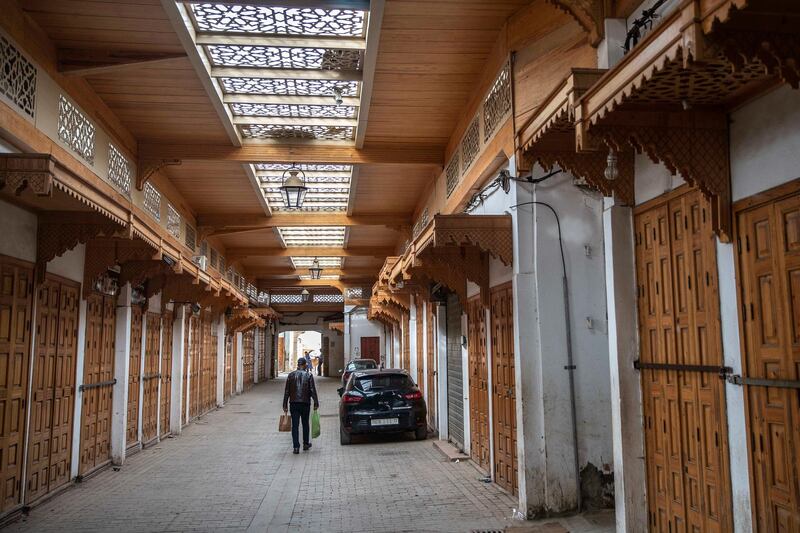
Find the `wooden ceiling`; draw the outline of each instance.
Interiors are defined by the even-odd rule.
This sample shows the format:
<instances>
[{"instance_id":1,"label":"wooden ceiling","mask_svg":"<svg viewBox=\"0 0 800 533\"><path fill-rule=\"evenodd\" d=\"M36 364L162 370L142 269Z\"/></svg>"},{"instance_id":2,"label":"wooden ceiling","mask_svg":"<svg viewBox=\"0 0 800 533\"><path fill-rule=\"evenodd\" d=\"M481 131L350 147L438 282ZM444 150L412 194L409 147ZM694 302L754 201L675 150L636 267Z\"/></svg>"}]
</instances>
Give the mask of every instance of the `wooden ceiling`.
<instances>
[{"instance_id":1,"label":"wooden ceiling","mask_svg":"<svg viewBox=\"0 0 800 533\"><path fill-rule=\"evenodd\" d=\"M17 0L17 4L47 34L63 60L62 69L87 69L80 73L141 145L195 145L231 147L231 141L160 0ZM437 151L444 163L444 151L479 81L480 74L507 18L532 0L385 0L365 140L366 145L401 145ZM265 213L251 180L240 162L216 160L184 160L180 166L169 167L164 173L185 200L194 216L228 213L252 215ZM399 214L410 218L440 168L427 164L371 163L358 165L351 206L351 214ZM407 239L411 229L369 225L349 228L347 248L395 248ZM213 237L213 244L225 248L259 247L273 249L282 246L272 228ZM291 267L288 257L257 256L240 259L243 269L263 270ZM377 271L383 259L366 254L346 258L344 270L351 268L361 276L367 269ZM134 63L119 68L101 69L104 58ZM291 161L291 149L286 149L286 161Z\"/></svg>"}]
</instances>

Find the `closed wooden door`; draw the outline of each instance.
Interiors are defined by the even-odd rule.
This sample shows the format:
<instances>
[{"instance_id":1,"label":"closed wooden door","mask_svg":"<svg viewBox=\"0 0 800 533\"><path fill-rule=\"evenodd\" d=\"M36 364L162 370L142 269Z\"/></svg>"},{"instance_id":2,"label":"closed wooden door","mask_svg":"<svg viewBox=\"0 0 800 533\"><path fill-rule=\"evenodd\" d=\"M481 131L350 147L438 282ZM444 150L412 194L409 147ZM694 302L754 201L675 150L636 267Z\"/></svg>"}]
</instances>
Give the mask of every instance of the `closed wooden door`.
<instances>
[{"instance_id":1,"label":"closed wooden door","mask_svg":"<svg viewBox=\"0 0 800 533\"><path fill-rule=\"evenodd\" d=\"M438 400L437 389L437 377L438 373L435 358L436 350L434 333L435 329L435 315L433 305L427 305L427 312L426 333L427 343L427 353L426 355L428 363L427 386L428 395L427 400L427 406L429 425L434 428L437 428L437 413L436 409Z\"/></svg>"},{"instance_id":2,"label":"closed wooden door","mask_svg":"<svg viewBox=\"0 0 800 533\"><path fill-rule=\"evenodd\" d=\"M31 503L70 480L75 377L75 362L77 355L78 316L79 302L79 284L49 275L38 290L35 350L31 399L31 414L28 441L28 457L26 503Z\"/></svg>"},{"instance_id":3,"label":"closed wooden door","mask_svg":"<svg viewBox=\"0 0 800 533\"><path fill-rule=\"evenodd\" d=\"M489 404L488 369L486 349L486 330L485 309L478 295L468 300L466 309L468 318L468 346L469 396L471 443L470 451L473 459L479 466L485 469L490 469Z\"/></svg>"},{"instance_id":4,"label":"closed wooden door","mask_svg":"<svg viewBox=\"0 0 800 533\"><path fill-rule=\"evenodd\" d=\"M260 354L257 374L260 381L264 381L267 379L266 372L267 344L266 340L267 336L266 330L262 328L258 329L259 349L259 354Z\"/></svg>"},{"instance_id":5,"label":"closed wooden door","mask_svg":"<svg viewBox=\"0 0 800 533\"><path fill-rule=\"evenodd\" d=\"M424 388L425 376L425 368L424 357L425 359L424 346L425 341L424 334L424 311L422 302L418 302L415 307L416 307L416 355L417 377L416 382L420 388Z\"/></svg>"},{"instance_id":6,"label":"closed wooden door","mask_svg":"<svg viewBox=\"0 0 800 533\"><path fill-rule=\"evenodd\" d=\"M255 346L254 329L252 328L242 335L243 349L242 355L243 359L243 385L245 390L249 390L253 386L254 380L254 355Z\"/></svg>"},{"instance_id":7,"label":"closed wooden door","mask_svg":"<svg viewBox=\"0 0 800 533\"><path fill-rule=\"evenodd\" d=\"M232 379L233 375L232 372L233 350L233 335L227 334L225 341L225 368L224 377L225 379L223 388L224 400L230 397L232 393Z\"/></svg>"},{"instance_id":8,"label":"closed wooden door","mask_svg":"<svg viewBox=\"0 0 800 533\"><path fill-rule=\"evenodd\" d=\"M786 196L777 196L774 200L737 213L737 227L739 247L739 271L742 305L741 314L744 336L743 373L746 379L764 380L744 385L747 410L754 527L759 532L800 531L800 476L798 472L800 457L800 390L777 387L776 380L800 382L800 191L793 187Z\"/></svg>"},{"instance_id":9,"label":"closed wooden door","mask_svg":"<svg viewBox=\"0 0 800 533\"><path fill-rule=\"evenodd\" d=\"M170 431L170 421L172 377L172 359L173 325L173 313L167 310L162 318L161 372L160 414L160 436L166 436Z\"/></svg>"},{"instance_id":10,"label":"closed wooden door","mask_svg":"<svg viewBox=\"0 0 800 533\"><path fill-rule=\"evenodd\" d=\"M200 318L197 316L191 316L189 321L191 333L190 336L190 353L189 382L189 416L191 420L199 415L200 397L201 356L202 348L202 335Z\"/></svg>"},{"instance_id":11,"label":"closed wooden door","mask_svg":"<svg viewBox=\"0 0 800 533\"><path fill-rule=\"evenodd\" d=\"M126 440L126 446L130 447L139 443L139 435L138 431L139 425L140 394L141 376L143 329L144 312L140 306L131 306L130 350L129 361L128 389Z\"/></svg>"},{"instance_id":12,"label":"closed wooden door","mask_svg":"<svg viewBox=\"0 0 800 533\"><path fill-rule=\"evenodd\" d=\"M81 417L81 447L79 473L85 475L110 461L110 446L114 369L114 358L116 314L115 297L94 293L87 298L87 320Z\"/></svg>"},{"instance_id":13,"label":"closed wooden door","mask_svg":"<svg viewBox=\"0 0 800 533\"><path fill-rule=\"evenodd\" d=\"M182 384L182 400L181 413L182 425L186 425L188 412L187 407L189 399L189 381L191 360L192 336L197 334L191 330L191 314L185 313L184 336L184 354Z\"/></svg>"},{"instance_id":14,"label":"closed wooden door","mask_svg":"<svg viewBox=\"0 0 800 533\"><path fill-rule=\"evenodd\" d=\"M142 407L142 443L149 443L158 437L158 431L159 384L161 376L159 372L159 367L161 340L161 314L147 312L146 319L144 375L142 377L143 388Z\"/></svg>"},{"instance_id":15,"label":"closed wooden door","mask_svg":"<svg viewBox=\"0 0 800 533\"><path fill-rule=\"evenodd\" d=\"M361 337L360 342L360 357L373 360L380 364L380 337Z\"/></svg>"},{"instance_id":16,"label":"closed wooden door","mask_svg":"<svg viewBox=\"0 0 800 533\"><path fill-rule=\"evenodd\" d=\"M669 197L638 210L635 218L637 279L639 296L640 359L643 364L689 365L680 370L644 368L641 373L644 417L649 525L652 531L697 531L710 532L730 530L730 487L727 470L727 432L723 381L716 372L705 372L689 369L704 366L720 367L723 363L720 339L715 238L711 229L711 212L702 194L693 190L679 196Z\"/></svg>"},{"instance_id":17,"label":"closed wooden door","mask_svg":"<svg viewBox=\"0 0 800 533\"><path fill-rule=\"evenodd\" d=\"M215 324L210 323L211 339L209 367L210 382L208 403L208 409L211 409L215 407L217 403L217 382L218 378L217 374L218 362L218 358L221 356L218 352L218 330Z\"/></svg>"},{"instance_id":18,"label":"closed wooden door","mask_svg":"<svg viewBox=\"0 0 800 533\"><path fill-rule=\"evenodd\" d=\"M513 316L513 298L512 285L508 283L491 289L491 326L493 405L494 459L495 481L508 491L517 494L518 488L517 459L517 438Z\"/></svg>"},{"instance_id":19,"label":"closed wooden door","mask_svg":"<svg viewBox=\"0 0 800 533\"><path fill-rule=\"evenodd\" d=\"M32 265L0 255L0 478L0 513L19 506L21 492L24 430L29 379L28 373L31 347L31 326L33 302L33 270Z\"/></svg>"},{"instance_id":20,"label":"closed wooden door","mask_svg":"<svg viewBox=\"0 0 800 533\"><path fill-rule=\"evenodd\" d=\"M286 365L285 338L283 335L279 335L277 342L277 353L278 371L283 373L286 369Z\"/></svg>"}]
</instances>

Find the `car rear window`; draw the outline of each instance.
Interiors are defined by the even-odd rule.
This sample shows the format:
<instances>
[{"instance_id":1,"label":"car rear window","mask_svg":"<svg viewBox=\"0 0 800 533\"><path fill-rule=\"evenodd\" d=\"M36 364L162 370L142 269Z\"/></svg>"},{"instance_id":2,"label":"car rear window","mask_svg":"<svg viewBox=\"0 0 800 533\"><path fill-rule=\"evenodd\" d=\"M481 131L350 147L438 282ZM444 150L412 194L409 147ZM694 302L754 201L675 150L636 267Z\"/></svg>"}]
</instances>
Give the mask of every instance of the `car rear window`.
<instances>
[{"instance_id":1,"label":"car rear window","mask_svg":"<svg viewBox=\"0 0 800 533\"><path fill-rule=\"evenodd\" d=\"M360 370L367 369L376 368L377 366L375 362L370 360L371 361L363 361L351 362L348 366L348 370Z\"/></svg>"},{"instance_id":2,"label":"car rear window","mask_svg":"<svg viewBox=\"0 0 800 533\"><path fill-rule=\"evenodd\" d=\"M381 375L377 375L361 376L356 379L353 386L365 392L375 390L398 389L403 389L413 387L413 384L409 377L401 374L387 374Z\"/></svg>"}]
</instances>

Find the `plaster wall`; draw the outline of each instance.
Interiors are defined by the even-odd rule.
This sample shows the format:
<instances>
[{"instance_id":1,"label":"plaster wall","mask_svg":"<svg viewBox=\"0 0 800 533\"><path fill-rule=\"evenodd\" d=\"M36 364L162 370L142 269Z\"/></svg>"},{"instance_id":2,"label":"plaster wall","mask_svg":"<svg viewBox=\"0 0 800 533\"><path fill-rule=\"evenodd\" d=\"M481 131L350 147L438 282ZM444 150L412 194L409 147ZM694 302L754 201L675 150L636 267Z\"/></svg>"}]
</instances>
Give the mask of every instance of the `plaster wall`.
<instances>
[{"instance_id":1,"label":"plaster wall","mask_svg":"<svg viewBox=\"0 0 800 533\"><path fill-rule=\"evenodd\" d=\"M367 310L362 308L357 308L346 314L350 319L349 337L345 341L350 348L349 353L344 354L347 360L360 357L362 337L379 337L379 349L382 351L385 345L385 338L383 326L380 322L374 321L367 318ZM384 353L380 353L382 358Z\"/></svg>"}]
</instances>

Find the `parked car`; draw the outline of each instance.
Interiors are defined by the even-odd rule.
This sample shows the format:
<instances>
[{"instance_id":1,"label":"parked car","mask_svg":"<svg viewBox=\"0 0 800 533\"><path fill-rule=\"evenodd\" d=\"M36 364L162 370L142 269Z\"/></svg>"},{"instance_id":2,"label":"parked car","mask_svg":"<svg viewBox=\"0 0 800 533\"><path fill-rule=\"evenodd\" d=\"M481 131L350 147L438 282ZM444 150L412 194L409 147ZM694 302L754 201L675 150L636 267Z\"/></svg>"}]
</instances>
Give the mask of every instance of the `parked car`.
<instances>
[{"instance_id":1,"label":"parked car","mask_svg":"<svg viewBox=\"0 0 800 533\"><path fill-rule=\"evenodd\" d=\"M349 378L352 373L357 370L361 370L374 369L378 368L376 361L369 359L353 359L347 363L342 374L342 386L346 386Z\"/></svg>"},{"instance_id":2,"label":"parked car","mask_svg":"<svg viewBox=\"0 0 800 533\"><path fill-rule=\"evenodd\" d=\"M340 441L342 445L350 444L352 434L402 432L414 432L416 440L424 440L427 436L427 408L421 392L405 370L395 369L373 369L371 370L355 370L346 385L338 389L341 398L339 406L340 428Z\"/></svg>"}]
</instances>

